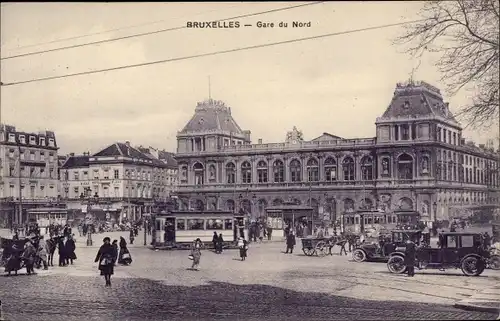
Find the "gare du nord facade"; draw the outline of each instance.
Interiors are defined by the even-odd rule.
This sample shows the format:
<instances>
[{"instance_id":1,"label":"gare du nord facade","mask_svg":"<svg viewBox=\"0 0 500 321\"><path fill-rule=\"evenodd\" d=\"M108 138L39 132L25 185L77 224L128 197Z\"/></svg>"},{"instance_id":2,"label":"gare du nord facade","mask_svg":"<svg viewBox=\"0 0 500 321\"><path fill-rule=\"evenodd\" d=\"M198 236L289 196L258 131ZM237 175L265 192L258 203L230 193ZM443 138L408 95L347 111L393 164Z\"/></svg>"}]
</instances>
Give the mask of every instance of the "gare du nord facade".
<instances>
[{"instance_id":1,"label":"gare du nord facade","mask_svg":"<svg viewBox=\"0 0 500 321\"><path fill-rule=\"evenodd\" d=\"M331 225L335 221L345 225L360 223L356 213L363 209L379 213L363 223L396 223L398 211L417 211L430 228L436 222L469 215L476 210L492 210L499 205L498 154L491 148L465 141L462 137L462 128L451 113L439 90L424 82L398 83L389 105L376 122L376 137L348 139L326 133L310 141L303 140L301 132L295 128L287 133L285 142L263 144L261 140L256 144L251 144L250 131L241 129L231 115L231 109L222 102L210 99L197 104L194 115L178 134L177 160L179 168L178 198L181 209L191 211L228 211L247 215L249 219L268 218L273 209L293 204L297 212L309 209L313 220Z\"/></svg>"}]
</instances>

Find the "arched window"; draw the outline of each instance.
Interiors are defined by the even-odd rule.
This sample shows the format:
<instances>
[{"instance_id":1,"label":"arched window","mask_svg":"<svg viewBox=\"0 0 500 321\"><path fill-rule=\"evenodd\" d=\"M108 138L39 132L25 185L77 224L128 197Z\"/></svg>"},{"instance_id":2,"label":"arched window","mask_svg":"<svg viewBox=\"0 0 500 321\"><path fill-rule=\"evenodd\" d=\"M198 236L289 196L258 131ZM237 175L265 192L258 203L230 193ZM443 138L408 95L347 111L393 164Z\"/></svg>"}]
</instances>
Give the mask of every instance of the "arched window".
<instances>
[{"instance_id":1,"label":"arched window","mask_svg":"<svg viewBox=\"0 0 500 321\"><path fill-rule=\"evenodd\" d=\"M252 181L252 171L251 164L247 161L246 161L241 165L241 169L242 179L243 183L251 183Z\"/></svg>"},{"instance_id":2,"label":"arched window","mask_svg":"<svg viewBox=\"0 0 500 321\"><path fill-rule=\"evenodd\" d=\"M301 180L301 163L297 160L295 159L290 162L290 174L291 182L300 182Z\"/></svg>"},{"instance_id":3,"label":"arched window","mask_svg":"<svg viewBox=\"0 0 500 321\"><path fill-rule=\"evenodd\" d=\"M362 176L362 180L373 180L373 165L372 158L367 156L365 156L361 161Z\"/></svg>"},{"instance_id":4,"label":"arched window","mask_svg":"<svg viewBox=\"0 0 500 321\"><path fill-rule=\"evenodd\" d=\"M180 179L181 183L187 183L188 179L188 166L184 165L181 167L180 174ZM129 177L130 179L130 172L128 171L126 175L128 179ZM66 173L67 175L67 172Z\"/></svg>"},{"instance_id":5,"label":"arched window","mask_svg":"<svg viewBox=\"0 0 500 321\"><path fill-rule=\"evenodd\" d=\"M258 204L258 212L260 217L266 216L265 215L265 209L267 206L267 201L264 199L259 199Z\"/></svg>"},{"instance_id":6,"label":"arched window","mask_svg":"<svg viewBox=\"0 0 500 321\"><path fill-rule=\"evenodd\" d=\"M398 178L401 179L413 179L413 158L409 155L407 154L403 154L398 157Z\"/></svg>"},{"instance_id":7,"label":"arched window","mask_svg":"<svg viewBox=\"0 0 500 321\"><path fill-rule=\"evenodd\" d=\"M316 159L310 158L307 163L308 181L313 182L319 181L319 167L318 162Z\"/></svg>"},{"instance_id":8,"label":"arched window","mask_svg":"<svg viewBox=\"0 0 500 321\"><path fill-rule=\"evenodd\" d=\"M336 203L335 199L331 198L327 198L325 206L325 215L329 215L329 219L332 221L336 221Z\"/></svg>"},{"instance_id":9,"label":"arched window","mask_svg":"<svg viewBox=\"0 0 500 321\"><path fill-rule=\"evenodd\" d=\"M252 212L251 203L248 199L244 199L241 201L240 208L245 212L243 213L247 214Z\"/></svg>"},{"instance_id":10,"label":"arched window","mask_svg":"<svg viewBox=\"0 0 500 321\"><path fill-rule=\"evenodd\" d=\"M342 165L342 167L345 181L351 181L355 180L355 170L354 161L351 157L347 157L343 160Z\"/></svg>"},{"instance_id":11,"label":"arched window","mask_svg":"<svg viewBox=\"0 0 500 321\"><path fill-rule=\"evenodd\" d=\"M257 165L257 170L258 182L261 183L267 183L268 181L268 172L267 163L264 161L259 161Z\"/></svg>"},{"instance_id":12,"label":"arched window","mask_svg":"<svg viewBox=\"0 0 500 321\"><path fill-rule=\"evenodd\" d=\"M276 160L273 165L274 182L278 183L279 182L284 182L284 166L282 161L280 160Z\"/></svg>"},{"instance_id":13,"label":"arched window","mask_svg":"<svg viewBox=\"0 0 500 321\"><path fill-rule=\"evenodd\" d=\"M200 163L196 163L193 167L195 179L195 185L203 185L204 183L204 166Z\"/></svg>"},{"instance_id":14,"label":"arched window","mask_svg":"<svg viewBox=\"0 0 500 321\"><path fill-rule=\"evenodd\" d=\"M230 199L231 200L227 200L225 204L225 208L227 211L234 212L235 208L235 204L234 200Z\"/></svg>"},{"instance_id":15,"label":"arched window","mask_svg":"<svg viewBox=\"0 0 500 321\"><path fill-rule=\"evenodd\" d=\"M367 198L365 198L362 202L361 209L366 210L371 210L373 207L373 203L371 199Z\"/></svg>"},{"instance_id":16,"label":"arched window","mask_svg":"<svg viewBox=\"0 0 500 321\"><path fill-rule=\"evenodd\" d=\"M231 162L226 164L226 173L227 183L230 184L234 184L236 175L235 164Z\"/></svg>"},{"instance_id":17,"label":"arched window","mask_svg":"<svg viewBox=\"0 0 500 321\"><path fill-rule=\"evenodd\" d=\"M353 212L354 212L354 201L351 199L348 198L344 200L344 211L348 213Z\"/></svg>"},{"instance_id":18,"label":"arched window","mask_svg":"<svg viewBox=\"0 0 500 321\"><path fill-rule=\"evenodd\" d=\"M213 164L209 166L209 182L215 182L216 180L216 169L215 164L214 166Z\"/></svg>"},{"instance_id":19,"label":"arched window","mask_svg":"<svg viewBox=\"0 0 500 321\"><path fill-rule=\"evenodd\" d=\"M330 157L329 157L325 159L324 163L325 177L326 181L336 181L337 179L337 164L334 158Z\"/></svg>"},{"instance_id":20,"label":"arched window","mask_svg":"<svg viewBox=\"0 0 500 321\"><path fill-rule=\"evenodd\" d=\"M404 197L399 200L399 205L400 209L405 210L413 210L413 202L410 198ZM451 201L451 196L450 198L450 203Z\"/></svg>"}]
</instances>

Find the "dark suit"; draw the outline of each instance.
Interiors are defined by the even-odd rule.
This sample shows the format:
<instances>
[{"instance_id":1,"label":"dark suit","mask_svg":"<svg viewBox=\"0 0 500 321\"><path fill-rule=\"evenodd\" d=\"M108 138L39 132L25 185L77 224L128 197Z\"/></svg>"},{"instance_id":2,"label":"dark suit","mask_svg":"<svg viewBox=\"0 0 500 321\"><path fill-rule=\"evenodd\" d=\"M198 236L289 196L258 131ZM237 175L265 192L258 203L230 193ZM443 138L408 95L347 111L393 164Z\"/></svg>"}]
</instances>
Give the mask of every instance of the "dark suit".
<instances>
[{"instance_id":1,"label":"dark suit","mask_svg":"<svg viewBox=\"0 0 500 321\"><path fill-rule=\"evenodd\" d=\"M407 270L408 276L413 277L414 275L415 264L416 256L416 246L414 242L410 241L406 243L405 256L405 264L407 268Z\"/></svg>"},{"instance_id":2,"label":"dark suit","mask_svg":"<svg viewBox=\"0 0 500 321\"><path fill-rule=\"evenodd\" d=\"M296 243L295 235L291 233L287 235L287 242L286 240L287 246L286 252L287 254L290 249L290 254L294 253L293 252L293 249Z\"/></svg>"}]
</instances>

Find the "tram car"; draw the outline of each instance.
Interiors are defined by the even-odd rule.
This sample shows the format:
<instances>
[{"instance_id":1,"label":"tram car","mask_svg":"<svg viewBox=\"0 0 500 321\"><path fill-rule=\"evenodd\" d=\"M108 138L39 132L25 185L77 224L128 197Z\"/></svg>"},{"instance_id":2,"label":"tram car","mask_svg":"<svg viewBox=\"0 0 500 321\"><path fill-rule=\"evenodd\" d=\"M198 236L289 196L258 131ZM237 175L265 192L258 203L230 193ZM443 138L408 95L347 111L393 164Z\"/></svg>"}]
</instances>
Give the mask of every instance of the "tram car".
<instances>
[{"instance_id":1,"label":"tram car","mask_svg":"<svg viewBox=\"0 0 500 321\"><path fill-rule=\"evenodd\" d=\"M154 247L160 247L164 246L178 248L189 247L193 241L199 238L205 246L211 247L214 231L218 235L222 234L225 248L229 245L234 245L240 236L247 239L246 226L247 223L244 215L239 215L232 212L218 211L173 211L166 214L156 214L155 221L155 238Z\"/></svg>"},{"instance_id":2,"label":"tram car","mask_svg":"<svg viewBox=\"0 0 500 321\"><path fill-rule=\"evenodd\" d=\"M343 226L344 230L355 234L365 233L372 234L376 238L381 231L388 231L396 229L420 229L421 225L420 219L421 217L419 212L410 210L400 210L389 213L381 212L374 210L360 210L360 211L349 213L345 213L343 219Z\"/></svg>"}]
</instances>

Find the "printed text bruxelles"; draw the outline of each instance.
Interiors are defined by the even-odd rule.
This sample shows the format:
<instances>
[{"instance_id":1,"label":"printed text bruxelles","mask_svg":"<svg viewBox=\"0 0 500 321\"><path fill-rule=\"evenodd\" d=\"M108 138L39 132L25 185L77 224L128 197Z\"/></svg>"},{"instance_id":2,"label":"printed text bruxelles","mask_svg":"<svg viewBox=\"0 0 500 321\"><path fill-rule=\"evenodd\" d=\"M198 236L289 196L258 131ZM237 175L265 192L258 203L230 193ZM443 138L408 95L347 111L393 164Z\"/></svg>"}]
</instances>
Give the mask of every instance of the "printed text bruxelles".
<instances>
[{"instance_id":1,"label":"printed text bruxelles","mask_svg":"<svg viewBox=\"0 0 500 321\"><path fill-rule=\"evenodd\" d=\"M207 28L205 29L212 28L240 28L240 22L238 21L222 21L202 22L193 22L189 21L191 22L187 22L187 28Z\"/></svg>"}]
</instances>

